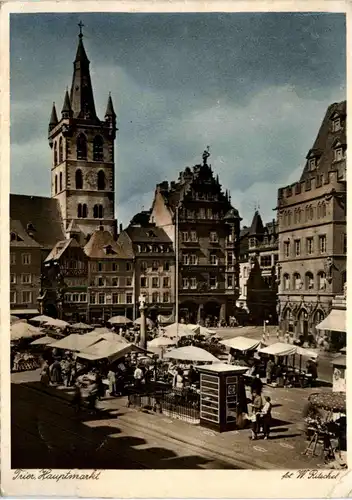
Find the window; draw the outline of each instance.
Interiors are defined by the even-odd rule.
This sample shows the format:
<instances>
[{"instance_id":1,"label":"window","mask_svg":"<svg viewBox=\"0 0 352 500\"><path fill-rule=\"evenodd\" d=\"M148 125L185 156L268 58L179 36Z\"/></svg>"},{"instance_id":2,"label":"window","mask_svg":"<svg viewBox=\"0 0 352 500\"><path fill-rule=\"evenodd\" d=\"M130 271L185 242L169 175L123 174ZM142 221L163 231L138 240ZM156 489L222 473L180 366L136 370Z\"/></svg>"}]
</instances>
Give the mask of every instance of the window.
<instances>
[{"instance_id":1,"label":"window","mask_svg":"<svg viewBox=\"0 0 352 500\"><path fill-rule=\"evenodd\" d=\"M300 290L302 287L302 282L301 277L299 273L294 273L293 278L293 288L296 290Z\"/></svg>"},{"instance_id":2,"label":"window","mask_svg":"<svg viewBox=\"0 0 352 500\"><path fill-rule=\"evenodd\" d=\"M22 255L22 264L25 265L30 265L31 263L31 254L25 253L23 254Z\"/></svg>"},{"instance_id":3,"label":"window","mask_svg":"<svg viewBox=\"0 0 352 500\"><path fill-rule=\"evenodd\" d=\"M290 288L290 278L289 274L284 274L283 279L283 284L284 290L289 290Z\"/></svg>"},{"instance_id":4,"label":"window","mask_svg":"<svg viewBox=\"0 0 352 500\"><path fill-rule=\"evenodd\" d=\"M85 293L81 293L79 296L79 301L82 302L87 302L87 294Z\"/></svg>"},{"instance_id":5,"label":"window","mask_svg":"<svg viewBox=\"0 0 352 500\"><path fill-rule=\"evenodd\" d=\"M60 137L59 144L59 163L62 163L63 161L63 141L62 137Z\"/></svg>"},{"instance_id":6,"label":"window","mask_svg":"<svg viewBox=\"0 0 352 500\"><path fill-rule=\"evenodd\" d=\"M112 265L112 271L118 271L119 268L117 263L113 262Z\"/></svg>"},{"instance_id":7,"label":"window","mask_svg":"<svg viewBox=\"0 0 352 500\"><path fill-rule=\"evenodd\" d=\"M332 128L333 132L339 131L341 127L341 122L340 118L335 118L332 122Z\"/></svg>"},{"instance_id":8,"label":"window","mask_svg":"<svg viewBox=\"0 0 352 500\"><path fill-rule=\"evenodd\" d=\"M98 286L100 287L105 286L106 282L105 283L105 278L103 277L98 277Z\"/></svg>"},{"instance_id":9,"label":"window","mask_svg":"<svg viewBox=\"0 0 352 500\"><path fill-rule=\"evenodd\" d=\"M117 277L113 277L112 280L112 286L114 287L118 287L119 285L119 278Z\"/></svg>"},{"instance_id":10,"label":"window","mask_svg":"<svg viewBox=\"0 0 352 500\"><path fill-rule=\"evenodd\" d=\"M55 142L54 145L54 165L56 166L58 163L57 145L57 142Z\"/></svg>"},{"instance_id":11,"label":"window","mask_svg":"<svg viewBox=\"0 0 352 500\"><path fill-rule=\"evenodd\" d=\"M148 263L145 261L141 261L141 267L140 265L141 271L146 271L148 267Z\"/></svg>"},{"instance_id":12,"label":"window","mask_svg":"<svg viewBox=\"0 0 352 500\"><path fill-rule=\"evenodd\" d=\"M294 242L295 252L295 256L300 256L301 252L301 241L299 240L295 240Z\"/></svg>"},{"instance_id":13,"label":"window","mask_svg":"<svg viewBox=\"0 0 352 500\"><path fill-rule=\"evenodd\" d=\"M166 261L163 266L164 271L169 271L170 269L170 262Z\"/></svg>"},{"instance_id":14,"label":"window","mask_svg":"<svg viewBox=\"0 0 352 500\"><path fill-rule=\"evenodd\" d=\"M192 265L196 265L197 263L197 255L195 254L190 254L189 259L189 264Z\"/></svg>"},{"instance_id":15,"label":"window","mask_svg":"<svg viewBox=\"0 0 352 500\"><path fill-rule=\"evenodd\" d=\"M189 233L187 232L182 232L182 241L184 242L188 242L189 240Z\"/></svg>"},{"instance_id":16,"label":"window","mask_svg":"<svg viewBox=\"0 0 352 500\"><path fill-rule=\"evenodd\" d=\"M84 134L79 134L79 137L78 135L76 143L77 153L77 159L87 159L87 142L86 138Z\"/></svg>"},{"instance_id":17,"label":"window","mask_svg":"<svg viewBox=\"0 0 352 500\"><path fill-rule=\"evenodd\" d=\"M345 234L343 234L343 253L345 253L346 255L347 251L347 235Z\"/></svg>"},{"instance_id":18,"label":"window","mask_svg":"<svg viewBox=\"0 0 352 500\"><path fill-rule=\"evenodd\" d=\"M210 264L213 265L218 265L218 258L216 254L210 254Z\"/></svg>"},{"instance_id":19,"label":"window","mask_svg":"<svg viewBox=\"0 0 352 500\"><path fill-rule=\"evenodd\" d=\"M197 278L194 277L190 279L190 285L193 290L195 290L197 287Z\"/></svg>"},{"instance_id":20,"label":"window","mask_svg":"<svg viewBox=\"0 0 352 500\"><path fill-rule=\"evenodd\" d=\"M29 274L25 273L27 274L22 274L21 277L21 283L24 284L30 284L32 280L30 279L32 278L31 274Z\"/></svg>"},{"instance_id":21,"label":"window","mask_svg":"<svg viewBox=\"0 0 352 500\"><path fill-rule=\"evenodd\" d=\"M12 265L16 264L16 256L15 254L11 252L10 255L10 264Z\"/></svg>"},{"instance_id":22,"label":"window","mask_svg":"<svg viewBox=\"0 0 352 500\"><path fill-rule=\"evenodd\" d=\"M30 291L22 291L22 303L31 303L32 301L32 292Z\"/></svg>"},{"instance_id":23,"label":"window","mask_svg":"<svg viewBox=\"0 0 352 500\"><path fill-rule=\"evenodd\" d=\"M61 192L63 189L63 179L62 172L60 172L59 177L59 191Z\"/></svg>"},{"instance_id":24,"label":"window","mask_svg":"<svg viewBox=\"0 0 352 500\"><path fill-rule=\"evenodd\" d=\"M88 205L84 204L82 206L82 218L87 218L88 213L87 206Z\"/></svg>"},{"instance_id":25,"label":"window","mask_svg":"<svg viewBox=\"0 0 352 500\"><path fill-rule=\"evenodd\" d=\"M227 255L227 265L229 266L233 266L233 254L232 252L228 252Z\"/></svg>"},{"instance_id":26,"label":"window","mask_svg":"<svg viewBox=\"0 0 352 500\"><path fill-rule=\"evenodd\" d=\"M210 232L210 242L213 243L217 243L219 241L217 232L212 232L214 231Z\"/></svg>"},{"instance_id":27,"label":"window","mask_svg":"<svg viewBox=\"0 0 352 500\"><path fill-rule=\"evenodd\" d=\"M103 138L100 136L96 136L93 141L93 161L103 161Z\"/></svg>"},{"instance_id":28,"label":"window","mask_svg":"<svg viewBox=\"0 0 352 500\"><path fill-rule=\"evenodd\" d=\"M119 294L117 293L113 293L112 296L112 303L114 304L118 304L119 302Z\"/></svg>"},{"instance_id":29,"label":"window","mask_svg":"<svg viewBox=\"0 0 352 500\"><path fill-rule=\"evenodd\" d=\"M212 209L210 208L208 208L207 211L207 219L212 219L213 217Z\"/></svg>"},{"instance_id":30,"label":"window","mask_svg":"<svg viewBox=\"0 0 352 500\"><path fill-rule=\"evenodd\" d=\"M310 237L306 239L306 250L308 255L312 255L314 251L314 241L312 237Z\"/></svg>"},{"instance_id":31,"label":"window","mask_svg":"<svg viewBox=\"0 0 352 500\"><path fill-rule=\"evenodd\" d=\"M232 277L232 275L228 275L227 278L227 288L232 289L234 285L233 275Z\"/></svg>"},{"instance_id":32,"label":"window","mask_svg":"<svg viewBox=\"0 0 352 500\"><path fill-rule=\"evenodd\" d=\"M78 204L77 209L77 217L80 218L82 217L82 204Z\"/></svg>"},{"instance_id":33,"label":"window","mask_svg":"<svg viewBox=\"0 0 352 500\"><path fill-rule=\"evenodd\" d=\"M198 241L197 232L195 231L191 231L190 234L190 238L192 242L196 242Z\"/></svg>"},{"instance_id":34,"label":"window","mask_svg":"<svg viewBox=\"0 0 352 500\"><path fill-rule=\"evenodd\" d=\"M148 287L148 278L146 277L141 277L140 280L140 285L143 289L144 288Z\"/></svg>"},{"instance_id":35,"label":"window","mask_svg":"<svg viewBox=\"0 0 352 500\"><path fill-rule=\"evenodd\" d=\"M260 263L261 267L271 267L271 255L262 255L260 259Z\"/></svg>"},{"instance_id":36,"label":"window","mask_svg":"<svg viewBox=\"0 0 352 500\"><path fill-rule=\"evenodd\" d=\"M159 293L157 292L153 292L152 295L152 302L154 303L158 303L159 301Z\"/></svg>"},{"instance_id":37,"label":"window","mask_svg":"<svg viewBox=\"0 0 352 500\"><path fill-rule=\"evenodd\" d=\"M157 277L153 277L152 280L152 288L159 288L159 278Z\"/></svg>"},{"instance_id":38,"label":"window","mask_svg":"<svg viewBox=\"0 0 352 500\"><path fill-rule=\"evenodd\" d=\"M132 285L132 278L130 277L126 277L126 286L131 287Z\"/></svg>"},{"instance_id":39,"label":"window","mask_svg":"<svg viewBox=\"0 0 352 500\"><path fill-rule=\"evenodd\" d=\"M318 289L321 290L325 290L326 288L326 276L325 272L321 271L318 274Z\"/></svg>"},{"instance_id":40,"label":"window","mask_svg":"<svg viewBox=\"0 0 352 500\"><path fill-rule=\"evenodd\" d=\"M205 208L200 208L199 211L199 218L201 219L205 219L206 217L205 212Z\"/></svg>"},{"instance_id":41,"label":"window","mask_svg":"<svg viewBox=\"0 0 352 500\"><path fill-rule=\"evenodd\" d=\"M59 176L55 175L55 194L59 193L58 192L58 177Z\"/></svg>"},{"instance_id":42,"label":"window","mask_svg":"<svg viewBox=\"0 0 352 500\"><path fill-rule=\"evenodd\" d=\"M182 261L183 265L188 265L189 263L189 255L187 254L182 254Z\"/></svg>"},{"instance_id":43,"label":"window","mask_svg":"<svg viewBox=\"0 0 352 500\"><path fill-rule=\"evenodd\" d=\"M305 286L306 290L313 290L314 288L314 277L312 273L311 272L307 272L305 276Z\"/></svg>"},{"instance_id":44,"label":"window","mask_svg":"<svg viewBox=\"0 0 352 500\"><path fill-rule=\"evenodd\" d=\"M105 190L105 175L103 170L100 170L97 175L97 186L98 190Z\"/></svg>"},{"instance_id":45,"label":"window","mask_svg":"<svg viewBox=\"0 0 352 500\"><path fill-rule=\"evenodd\" d=\"M132 293L126 293L126 303L128 304L132 304L132 300L133 298Z\"/></svg>"},{"instance_id":46,"label":"window","mask_svg":"<svg viewBox=\"0 0 352 500\"><path fill-rule=\"evenodd\" d=\"M189 279L187 278L182 278L182 288L185 289L189 288Z\"/></svg>"},{"instance_id":47,"label":"window","mask_svg":"<svg viewBox=\"0 0 352 500\"><path fill-rule=\"evenodd\" d=\"M163 295L163 302L165 303L169 303L170 301L170 296L169 292L164 292Z\"/></svg>"},{"instance_id":48,"label":"window","mask_svg":"<svg viewBox=\"0 0 352 500\"><path fill-rule=\"evenodd\" d=\"M152 264L152 271L158 271L159 269L159 261L153 261Z\"/></svg>"},{"instance_id":49,"label":"window","mask_svg":"<svg viewBox=\"0 0 352 500\"><path fill-rule=\"evenodd\" d=\"M209 279L209 285L211 289L216 289L217 287L217 277L215 276L210 276Z\"/></svg>"},{"instance_id":50,"label":"window","mask_svg":"<svg viewBox=\"0 0 352 500\"><path fill-rule=\"evenodd\" d=\"M103 206L101 205L94 205L93 210L93 216L94 218L98 218L102 219L103 217Z\"/></svg>"},{"instance_id":51,"label":"window","mask_svg":"<svg viewBox=\"0 0 352 500\"><path fill-rule=\"evenodd\" d=\"M256 238L250 238L249 241L249 247L252 247L250 248L256 247Z\"/></svg>"},{"instance_id":52,"label":"window","mask_svg":"<svg viewBox=\"0 0 352 500\"><path fill-rule=\"evenodd\" d=\"M126 271L131 271L132 269L132 264L129 262L127 262L126 265Z\"/></svg>"},{"instance_id":53,"label":"window","mask_svg":"<svg viewBox=\"0 0 352 500\"><path fill-rule=\"evenodd\" d=\"M98 298L99 296L99 304L105 304L105 293L99 293Z\"/></svg>"},{"instance_id":54,"label":"window","mask_svg":"<svg viewBox=\"0 0 352 500\"><path fill-rule=\"evenodd\" d=\"M82 171L79 169L77 169L75 175L75 185L76 189L82 189L83 187L83 180Z\"/></svg>"},{"instance_id":55,"label":"window","mask_svg":"<svg viewBox=\"0 0 352 500\"><path fill-rule=\"evenodd\" d=\"M98 271L101 272L103 271L104 267L102 262L98 262Z\"/></svg>"},{"instance_id":56,"label":"window","mask_svg":"<svg viewBox=\"0 0 352 500\"><path fill-rule=\"evenodd\" d=\"M79 302L79 294L77 293L73 293L72 296L72 302Z\"/></svg>"},{"instance_id":57,"label":"window","mask_svg":"<svg viewBox=\"0 0 352 500\"><path fill-rule=\"evenodd\" d=\"M10 275L10 283L12 284L16 284L16 275L12 273Z\"/></svg>"},{"instance_id":58,"label":"window","mask_svg":"<svg viewBox=\"0 0 352 500\"><path fill-rule=\"evenodd\" d=\"M90 303L92 304L96 304L96 294L90 294Z\"/></svg>"},{"instance_id":59,"label":"window","mask_svg":"<svg viewBox=\"0 0 352 500\"><path fill-rule=\"evenodd\" d=\"M284 253L285 257L289 257L290 255L290 243L291 242L288 241L284 242Z\"/></svg>"},{"instance_id":60,"label":"window","mask_svg":"<svg viewBox=\"0 0 352 500\"><path fill-rule=\"evenodd\" d=\"M313 158L309 159L309 170L314 170L316 167L316 158Z\"/></svg>"},{"instance_id":61,"label":"window","mask_svg":"<svg viewBox=\"0 0 352 500\"><path fill-rule=\"evenodd\" d=\"M320 253L326 253L326 235L320 235L319 238L319 249Z\"/></svg>"},{"instance_id":62,"label":"window","mask_svg":"<svg viewBox=\"0 0 352 500\"><path fill-rule=\"evenodd\" d=\"M170 287L170 278L168 277L164 277L163 280L163 288L167 288Z\"/></svg>"},{"instance_id":63,"label":"window","mask_svg":"<svg viewBox=\"0 0 352 500\"><path fill-rule=\"evenodd\" d=\"M334 161L339 161L343 159L343 151L341 147L340 148L336 148L334 151Z\"/></svg>"}]
</instances>

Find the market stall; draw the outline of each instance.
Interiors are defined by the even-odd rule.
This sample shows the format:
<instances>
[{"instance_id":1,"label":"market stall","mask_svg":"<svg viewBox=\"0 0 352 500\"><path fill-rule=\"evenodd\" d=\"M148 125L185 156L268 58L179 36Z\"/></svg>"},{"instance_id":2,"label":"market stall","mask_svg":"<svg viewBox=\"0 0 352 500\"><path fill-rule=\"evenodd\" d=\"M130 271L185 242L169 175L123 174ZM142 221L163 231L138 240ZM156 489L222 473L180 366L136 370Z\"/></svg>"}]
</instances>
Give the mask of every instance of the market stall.
<instances>
[{"instance_id":1,"label":"market stall","mask_svg":"<svg viewBox=\"0 0 352 500\"><path fill-rule=\"evenodd\" d=\"M197 347L191 346L184 346L186 347L177 348L170 351L166 353L164 357L168 359L193 362L200 362L219 363L220 360L207 351L203 349Z\"/></svg>"},{"instance_id":2,"label":"market stall","mask_svg":"<svg viewBox=\"0 0 352 500\"><path fill-rule=\"evenodd\" d=\"M254 350L261 346L261 341L256 340L241 336L238 336L233 338L221 341L220 340L220 344L222 344L231 349L243 352L253 351Z\"/></svg>"},{"instance_id":3,"label":"market stall","mask_svg":"<svg viewBox=\"0 0 352 500\"><path fill-rule=\"evenodd\" d=\"M124 316L118 315L109 319L108 321L111 325L115 325L124 326L128 324L132 324L134 322L128 318Z\"/></svg>"},{"instance_id":4,"label":"market stall","mask_svg":"<svg viewBox=\"0 0 352 500\"><path fill-rule=\"evenodd\" d=\"M91 345L95 344L98 340L97 336L84 335L74 334L70 334L70 335L58 341L53 342L50 347L57 349L78 352L86 348Z\"/></svg>"}]
</instances>

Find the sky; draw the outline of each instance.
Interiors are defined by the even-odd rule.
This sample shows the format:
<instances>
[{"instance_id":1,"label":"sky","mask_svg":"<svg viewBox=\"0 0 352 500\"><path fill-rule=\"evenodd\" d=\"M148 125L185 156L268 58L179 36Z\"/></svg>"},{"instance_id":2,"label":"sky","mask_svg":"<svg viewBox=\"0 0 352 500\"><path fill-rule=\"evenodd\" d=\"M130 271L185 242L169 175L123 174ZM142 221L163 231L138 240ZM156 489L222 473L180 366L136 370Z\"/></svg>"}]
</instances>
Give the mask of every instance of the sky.
<instances>
[{"instance_id":1,"label":"sky","mask_svg":"<svg viewBox=\"0 0 352 500\"><path fill-rule=\"evenodd\" d=\"M250 223L257 205L265 223L276 217L277 189L298 180L304 165L306 155L312 146L328 105L346 99L346 32L344 14L286 13L211 13L199 14L49 13L45 14L12 14L10 19L11 109L11 193L50 196L51 151L47 139L48 124L53 100L60 116L65 89L71 86L74 59L78 41L78 21L84 22L84 43L89 60L97 114L103 121L109 91L113 99L119 129L115 143L116 159L116 218L125 226L136 212L151 207L156 184L166 180L177 180L180 171L201 162L202 151L209 145L211 156L209 160L224 189L230 189L233 206L239 210L244 225Z\"/></svg>"}]
</instances>

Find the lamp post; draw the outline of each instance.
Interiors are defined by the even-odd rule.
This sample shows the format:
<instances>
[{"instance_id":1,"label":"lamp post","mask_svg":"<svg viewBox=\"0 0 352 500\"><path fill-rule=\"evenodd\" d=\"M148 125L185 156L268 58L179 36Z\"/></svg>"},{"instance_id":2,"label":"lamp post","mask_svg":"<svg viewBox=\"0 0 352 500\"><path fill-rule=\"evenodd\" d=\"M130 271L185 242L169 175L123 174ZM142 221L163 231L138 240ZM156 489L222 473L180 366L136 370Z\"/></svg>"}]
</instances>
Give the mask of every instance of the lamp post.
<instances>
[{"instance_id":1,"label":"lamp post","mask_svg":"<svg viewBox=\"0 0 352 500\"><path fill-rule=\"evenodd\" d=\"M145 307L146 298L142 293L139 297L139 307L141 319L140 330L140 346L143 350L147 348L146 327L146 320L145 313L146 305Z\"/></svg>"}]
</instances>

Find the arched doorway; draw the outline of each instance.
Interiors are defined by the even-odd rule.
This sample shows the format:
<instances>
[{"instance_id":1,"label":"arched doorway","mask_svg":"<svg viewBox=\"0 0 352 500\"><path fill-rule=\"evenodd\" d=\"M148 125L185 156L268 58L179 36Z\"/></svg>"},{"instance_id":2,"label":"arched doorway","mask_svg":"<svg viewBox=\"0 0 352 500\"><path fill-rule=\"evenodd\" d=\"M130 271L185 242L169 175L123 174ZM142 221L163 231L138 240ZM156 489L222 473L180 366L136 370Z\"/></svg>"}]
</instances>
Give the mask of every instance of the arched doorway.
<instances>
[{"instance_id":1,"label":"arched doorway","mask_svg":"<svg viewBox=\"0 0 352 500\"><path fill-rule=\"evenodd\" d=\"M186 301L182 303L181 303L179 307L179 319L180 323L181 321L185 323L197 323L197 320L198 306L195 302L191 301Z\"/></svg>"},{"instance_id":2,"label":"arched doorway","mask_svg":"<svg viewBox=\"0 0 352 500\"><path fill-rule=\"evenodd\" d=\"M290 308L287 308L284 313L284 328L285 332L290 332L288 333L293 334L294 330L294 323L293 316L292 312Z\"/></svg>"},{"instance_id":3,"label":"arched doorway","mask_svg":"<svg viewBox=\"0 0 352 500\"><path fill-rule=\"evenodd\" d=\"M221 305L218 303L214 301L210 301L204 304L203 312L203 316L205 323L206 326L212 326L212 327L216 326L220 318L220 313Z\"/></svg>"},{"instance_id":4,"label":"arched doorway","mask_svg":"<svg viewBox=\"0 0 352 500\"><path fill-rule=\"evenodd\" d=\"M322 310L320 310L320 309L316 311L313 318L313 333L314 333L316 337L320 337L323 332L316 329L316 326L323 321L323 320L325 316Z\"/></svg>"},{"instance_id":5,"label":"arched doorway","mask_svg":"<svg viewBox=\"0 0 352 500\"><path fill-rule=\"evenodd\" d=\"M298 323L299 327L299 335L302 336L304 341L308 340L309 331L308 318L308 314L306 310L302 308L299 314L299 319Z\"/></svg>"}]
</instances>

